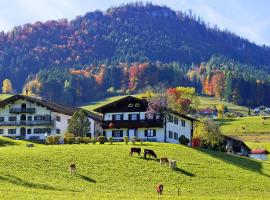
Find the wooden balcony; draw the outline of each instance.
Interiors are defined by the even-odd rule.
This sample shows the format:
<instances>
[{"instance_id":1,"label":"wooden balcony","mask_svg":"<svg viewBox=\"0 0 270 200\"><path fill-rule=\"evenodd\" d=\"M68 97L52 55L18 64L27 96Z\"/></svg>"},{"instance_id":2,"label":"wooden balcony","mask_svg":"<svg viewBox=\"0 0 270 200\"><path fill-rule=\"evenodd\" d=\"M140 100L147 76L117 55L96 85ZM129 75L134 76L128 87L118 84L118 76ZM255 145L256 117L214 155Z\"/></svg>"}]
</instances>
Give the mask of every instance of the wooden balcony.
<instances>
[{"instance_id":1,"label":"wooden balcony","mask_svg":"<svg viewBox=\"0 0 270 200\"><path fill-rule=\"evenodd\" d=\"M11 108L9 112L14 114L25 113L35 113L36 111L36 109L34 108Z\"/></svg>"},{"instance_id":2,"label":"wooden balcony","mask_svg":"<svg viewBox=\"0 0 270 200\"><path fill-rule=\"evenodd\" d=\"M159 119L160 120L121 120L107 121L103 121L101 125L103 129L110 129L117 128L115 129L123 128L127 128L131 129L136 128L144 128L159 127L163 127L163 121Z\"/></svg>"},{"instance_id":3,"label":"wooden balcony","mask_svg":"<svg viewBox=\"0 0 270 200\"><path fill-rule=\"evenodd\" d=\"M52 120L41 120L43 121L39 120L41 121L6 121L0 122L0 126L30 126L45 125L53 125L54 123L54 121Z\"/></svg>"}]
</instances>

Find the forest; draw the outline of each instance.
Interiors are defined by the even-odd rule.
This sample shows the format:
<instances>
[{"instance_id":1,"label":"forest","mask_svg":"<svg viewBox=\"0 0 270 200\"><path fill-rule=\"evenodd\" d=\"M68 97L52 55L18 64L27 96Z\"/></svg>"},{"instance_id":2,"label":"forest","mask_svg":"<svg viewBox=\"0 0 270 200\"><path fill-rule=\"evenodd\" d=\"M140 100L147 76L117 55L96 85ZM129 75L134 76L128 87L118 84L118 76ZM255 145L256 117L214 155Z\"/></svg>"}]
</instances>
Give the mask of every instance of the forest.
<instances>
[{"instance_id":1,"label":"forest","mask_svg":"<svg viewBox=\"0 0 270 200\"><path fill-rule=\"evenodd\" d=\"M0 32L0 82L6 79L10 80L16 92L28 90L35 94L43 96L50 100L75 105L111 95L120 94L131 94L143 90L147 87L162 87L189 86L195 87L197 92L240 104L252 106L269 104L269 96L270 48L266 46L260 46L236 35L227 30L221 30L216 27L211 27L201 18L190 12L175 11L163 6L159 6L148 3L131 3L118 7L113 7L104 12L99 11L91 12L70 21L66 19L52 20L45 22L38 22L15 27L10 32Z\"/></svg>"}]
</instances>

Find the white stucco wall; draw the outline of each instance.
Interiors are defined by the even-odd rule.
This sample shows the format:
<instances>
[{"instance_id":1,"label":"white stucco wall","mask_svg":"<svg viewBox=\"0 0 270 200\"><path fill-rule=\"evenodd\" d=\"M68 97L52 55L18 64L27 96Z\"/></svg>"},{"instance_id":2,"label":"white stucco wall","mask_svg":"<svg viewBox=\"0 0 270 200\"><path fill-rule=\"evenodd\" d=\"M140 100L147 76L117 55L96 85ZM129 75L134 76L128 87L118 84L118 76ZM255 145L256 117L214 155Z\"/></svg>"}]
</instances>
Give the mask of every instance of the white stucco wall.
<instances>
[{"instance_id":1,"label":"white stucco wall","mask_svg":"<svg viewBox=\"0 0 270 200\"><path fill-rule=\"evenodd\" d=\"M179 142L178 138L176 141L174 138L169 138L169 131L172 131L173 133L177 133L179 138L182 134L183 135L191 141L191 134L192 126L192 122L182 117L180 117L176 115L170 114L174 117L177 117L178 119L178 124L176 124L173 122L167 122L166 130L167 138L167 142L174 143L179 143ZM185 127L183 126L181 120L185 120Z\"/></svg>"}]
</instances>

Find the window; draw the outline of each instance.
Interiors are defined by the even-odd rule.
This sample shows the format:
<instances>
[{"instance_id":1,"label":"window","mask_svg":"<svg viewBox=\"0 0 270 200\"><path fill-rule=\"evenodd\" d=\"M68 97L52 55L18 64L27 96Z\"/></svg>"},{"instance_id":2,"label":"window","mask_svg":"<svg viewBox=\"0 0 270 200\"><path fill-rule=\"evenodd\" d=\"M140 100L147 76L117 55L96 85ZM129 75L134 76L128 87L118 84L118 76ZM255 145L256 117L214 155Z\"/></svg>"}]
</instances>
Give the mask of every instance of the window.
<instances>
[{"instance_id":1,"label":"window","mask_svg":"<svg viewBox=\"0 0 270 200\"><path fill-rule=\"evenodd\" d=\"M42 134L43 133L43 129L41 128L34 128L34 134Z\"/></svg>"},{"instance_id":2,"label":"window","mask_svg":"<svg viewBox=\"0 0 270 200\"><path fill-rule=\"evenodd\" d=\"M176 117L174 117L174 124L178 124L178 118Z\"/></svg>"},{"instance_id":3,"label":"window","mask_svg":"<svg viewBox=\"0 0 270 200\"><path fill-rule=\"evenodd\" d=\"M28 118L28 121L32 121L32 116L28 116L27 120Z\"/></svg>"},{"instance_id":4,"label":"window","mask_svg":"<svg viewBox=\"0 0 270 200\"><path fill-rule=\"evenodd\" d=\"M8 134L16 134L16 129L8 129Z\"/></svg>"},{"instance_id":5,"label":"window","mask_svg":"<svg viewBox=\"0 0 270 200\"><path fill-rule=\"evenodd\" d=\"M133 104L131 103L127 105L129 106L127 107L133 107Z\"/></svg>"},{"instance_id":6,"label":"window","mask_svg":"<svg viewBox=\"0 0 270 200\"><path fill-rule=\"evenodd\" d=\"M107 137L106 136L106 131L103 131L103 136Z\"/></svg>"},{"instance_id":7,"label":"window","mask_svg":"<svg viewBox=\"0 0 270 200\"><path fill-rule=\"evenodd\" d=\"M61 134L61 133L60 129L56 129L56 134Z\"/></svg>"},{"instance_id":8,"label":"window","mask_svg":"<svg viewBox=\"0 0 270 200\"><path fill-rule=\"evenodd\" d=\"M0 122L4 122L4 117L0 117Z\"/></svg>"},{"instance_id":9,"label":"window","mask_svg":"<svg viewBox=\"0 0 270 200\"><path fill-rule=\"evenodd\" d=\"M171 138L172 140L173 136L173 132L171 131L169 131L169 138Z\"/></svg>"},{"instance_id":10,"label":"window","mask_svg":"<svg viewBox=\"0 0 270 200\"><path fill-rule=\"evenodd\" d=\"M181 120L181 124L184 128L185 126L185 120Z\"/></svg>"},{"instance_id":11,"label":"window","mask_svg":"<svg viewBox=\"0 0 270 200\"><path fill-rule=\"evenodd\" d=\"M60 116L56 116L56 121L61 122L61 117Z\"/></svg>"},{"instance_id":12,"label":"window","mask_svg":"<svg viewBox=\"0 0 270 200\"><path fill-rule=\"evenodd\" d=\"M140 105L141 104L137 103L136 102L135 107L140 107Z\"/></svg>"},{"instance_id":13,"label":"window","mask_svg":"<svg viewBox=\"0 0 270 200\"><path fill-rule=\"evenodd\" d=\"M37 121L47 121L51 120L51 116L49 115L36 115L35 117L34 115L34 120ZM29 117L31 117L30 115Z\"/></svg>"},{"instance_id":14,"label":"window","mask_svg":"<svg viewBox=\"0 0 270 200\"><path fill-rule=\"evenodd\" d=\"M0 129L0 135L4 133L4 129Z\"/></svg>"},{"instance_id":15,"label":"window","mask_svg":"<svg viewBox=\"0 0 270 200\"><path fill-rule=\"evenodd\" d=\"M123 114L114 114L113 116L112 114L112 119L118 121L123 120Z\"/></svg>"},{"instance_id":16,"label":"window","mask_svg":"<svg viewBox=\"0 0 270 200\"><path fill-rule=\"evenodd\" d=\"M156 130L152 129L147 129L149 130L145 130L145 137L156 137Z\"/></svg>"},{"instance_id":17,"label":"window","mask_svg":"<svg viewBox=\"0 0 270 200\"><path fill-rule=\"evenodd\" d=\"M129 114L129 120L134 120L134 121L139 119L139 114Z\"/></svg>"},{"instance_id":18,"label":"window","mask_svg":"<svg viewBox=\"0 0 270 200\"><path fill-rule=\"evenodd\" d=\"M169 122L173 122L173 116L171 115L169 115Z\"/></svg>"},{"instance_id":19,"label":"window","mask_svg":"<svg viewBox=\"0 0 270 200\"><path fill-rule=\"evenodd\" d=\"M51 128L35 128L34 130L34 134L42 134L49 133L50 135L51 131ZM30 131L29 135L31 132L31 130L32 129L28 129L28 132L30 130Z\"/></svg>"},{"instance_id":20,"label":"window","mask_svg":"<svg viewBox=\"0 0 270 200\"><path fill-rule=\"evenodd\" d=\"M27 129L27 134L31 134L32 132L32 130L31 129Z\"/></svg>"},{"instance_id":21,"label":"window","mask_svg":"<svg viewBox=\"0 0 270 200\"><path fill-rule=\"evenodd\" d=\"M112 133L112 137L123 137L123 130L113 130Z\"/></svg>"},{"instance_id":22,"label":"window","mask_svg":"<svg viewBox=\"0 0 270 200\"><path fill-rule=\"evenodd\" d=\"M174 133L174 139L177 140L178 140L179 136L178 138L178 133Z\"/></svg>"},{"instance_id":23,"label":"window","mask_svg":"<svg viewBox=\"0 0 270 200\"><path fill-rule=\"evenodd\" d=\"M7 119L10 121L16 121L16 116L12 116Z\"/></svg>"}]
</instances>

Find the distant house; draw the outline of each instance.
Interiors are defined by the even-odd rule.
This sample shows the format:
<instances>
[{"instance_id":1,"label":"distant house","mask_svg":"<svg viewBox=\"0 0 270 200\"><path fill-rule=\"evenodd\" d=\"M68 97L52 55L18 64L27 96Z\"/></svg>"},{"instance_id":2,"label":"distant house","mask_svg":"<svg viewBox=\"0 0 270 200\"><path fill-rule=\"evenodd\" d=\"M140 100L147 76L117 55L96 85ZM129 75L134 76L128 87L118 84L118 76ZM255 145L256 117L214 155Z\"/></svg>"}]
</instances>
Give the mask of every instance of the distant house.
<instances>
[{"instance_id":1,"label":"distant house","mask_svg":"<svg viewBox=\"0 0 270 200\"><path fill-rule=\"evenodd\" d=\"M207 108L203 109L199 109L198 112L199 115L206 118L217 119L217 109L213 108Z\"/></svg>"},{"instance_id":2,"label":"distant house","mask_svg":"<svg viewBox=\"0 0 270 200\"><path fill-rule=\"evenodd\" d=\"M0 102L0 136L5 136L13 138L17 138L29 140L44 140L46 137L46 135L58 135L62 136L66 131L69 121L74 113L80 109L77 108L65 106L51 102L41 99L27 96L19 95L14 95ZM94 134L99 125L99 121L103 118L98 115L88 111L86 111L90 122L91 122L89 135Z\"/></svg>"},{"instance_id":3,"label":"distant house","mask_svg":"<svg viewBox=\"0 0 270 200\"><path fill-rule=\"evenodd\" d=\"M262 160L268 160L268 156L269 152L267 150L263 149L254 149L253 151L252 149L249 155L250 159L251 158Z\"/></svg>"},{"instance_id":4,"label":"distant house","mask_svg":"<svg viewBox=\"0 0 270 200\"><path fill-rule=\"evenodd\" d=\"M171 111L169 113L169 118L165 124L162 116L156 116L152 119L147 118L146 113L148 103L146 99L142 99L131 96L127 96L113 102L107 104L95 109L95 111L103 114L103 119L101 125L103 129L103 135L107 137L113 137L114 140L123 140L124 136L141 138L146 141L168 142L173 143L179 143L179 138L182 134L191 141L193 133L193 123L196 119L181 114L177 112Z\"/></svg>"},{"instance_id":5,"label":"distant house","mask_svg":"<svg viewBox=\"0 0 270 200\"><path fill-rule=\"evenodd\" d=\"M236 154L239 155L244 156L248 156L250 154L251 150L242 140L234 138L234 137L227 136L223 136L224 138L224 145L227 152L228 153Z\"/></svg>"}]
</instances>

